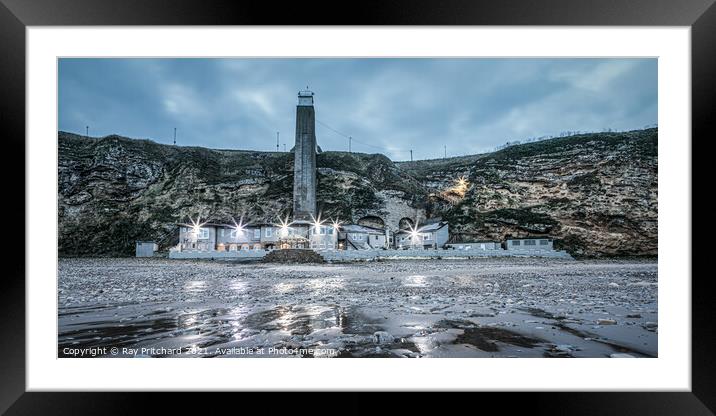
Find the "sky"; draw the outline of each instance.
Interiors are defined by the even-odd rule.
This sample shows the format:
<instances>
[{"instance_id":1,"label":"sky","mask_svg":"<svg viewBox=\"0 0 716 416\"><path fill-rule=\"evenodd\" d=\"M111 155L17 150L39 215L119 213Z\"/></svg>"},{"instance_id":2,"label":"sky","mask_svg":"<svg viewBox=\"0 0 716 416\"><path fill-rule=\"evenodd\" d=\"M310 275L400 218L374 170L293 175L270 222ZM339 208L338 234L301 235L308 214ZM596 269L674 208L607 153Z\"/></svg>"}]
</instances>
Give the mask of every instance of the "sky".
<instances>
[{"instance_id":1,"label":"sky","mask_svg":"<svg viewBox=\"0 0 716 416\"><path fill-rule=\"evenodd\" d=\"M657 124L657 59L591 58L565 59L479 58L443 59L425 58L305 58L273 59L251 58L223 59L63 58L59 60L58 130L83 134L89 125L89 136L100 137L113 134L171 144L177 128L177 145L229 149L275 151L278 131L281 151L292 148L295 140L295 109L298 91L307 87L314 92L317 142L323 150L348 151L348 136L352 137L353 152L382 153L394 160L410 160L410 149L415 160L488 152L505 142L547 136L557 136L566 131L634 130Z\"/></svg>"}]
</instances>

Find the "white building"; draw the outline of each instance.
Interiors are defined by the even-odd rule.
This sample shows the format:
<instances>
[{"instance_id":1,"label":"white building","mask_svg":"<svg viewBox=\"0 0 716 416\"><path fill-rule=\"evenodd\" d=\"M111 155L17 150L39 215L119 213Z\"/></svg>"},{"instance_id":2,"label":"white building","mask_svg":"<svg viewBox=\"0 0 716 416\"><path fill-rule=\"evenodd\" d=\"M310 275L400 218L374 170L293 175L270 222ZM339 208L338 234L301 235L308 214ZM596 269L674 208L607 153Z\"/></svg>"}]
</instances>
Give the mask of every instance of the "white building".
<instances>
[{"instance_id":1,"label":"white building","mask_svg":"<svg viewBox=\"0 0 716 416\"><path fill-rule=\"evenodd\" d=\"M353 224L340 226L340 236L341 248L348 250L361 250L380 249L387 248L386 231L370 227Z\"/></svg>"},{"instance_id":2,"label":"white building","mask_svg":"<svg viewBox=\"0 0 716 416\"><path fill-rule=\"evenodd\" d=\"M443 221L439 221L417 227L416 230L405 229L398 231L395 235L395 247L399 249L416 248L432 249L443 248L449 239L449 230L448 223Z\"/></svg>"},{"instance_id":3,"label":"white building","mask_svg":"<svg viewBox=\"0 0 716 416\"><path fill-rule=\"evenodd\" d=\"M553 251L553 239L546 237L529 237L527 238L507 238L505 242L506 246L505 247L506 250L521 251L535 251L539 250L548 251Z\"/></svg>"}]
</instances>

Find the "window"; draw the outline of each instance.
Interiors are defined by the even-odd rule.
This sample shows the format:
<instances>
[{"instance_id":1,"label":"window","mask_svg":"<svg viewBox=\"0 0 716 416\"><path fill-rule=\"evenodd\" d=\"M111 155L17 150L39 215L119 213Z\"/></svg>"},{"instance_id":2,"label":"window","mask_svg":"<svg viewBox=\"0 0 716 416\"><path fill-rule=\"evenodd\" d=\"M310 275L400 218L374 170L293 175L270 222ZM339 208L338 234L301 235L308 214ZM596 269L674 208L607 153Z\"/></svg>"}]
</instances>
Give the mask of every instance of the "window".
<instances>
[{"instance_id":1,"label":"window","mask_svg":"<svg viewBox=\"0 0 716 416\"><path fill-rule=\"evenodd\" d=\"M333 227L329 227L327 230L327 234L329 235L333 235L334 231L334 228Z\"/></svg>"},{"instance_id":2,"label":"window","mask_svg":"<svg viewBox=\"0 0 716 416\"><path fill-rule=\"evenodd\" d=\"M209 239L209 229L207 228L200 228L197 234L197 239Z\"/></svg>"},{"instance_id":3,"label":"window","mask_svg":"<svg viewBox=\"0 0 716 416\"><path fill-rule=\"evenodd\" d=\"M549 244L549 240L540 240L540 245L547 245Z\"/></svg>"},{"instance_id":4,"label":"window","mask_svg":"<svg viewBox=\"0 0 716 416\"><path fill-rule=\"evenodd\" d=\"M225 229L221 228L220 233L220 234L223 238L224 234L224 230Z\"/></svg>"},{"instance_id":5,"label":"window","mask_svg":"<svg viewBox=\"0 0 716 416\"><path fill-rule=\"evenodd\" d=\"M233 228L230 232L230 238L235 239L238 237L238 230L234 229ZM223 236L223 231L222 234Z\"/></svg>"},{"instance_id":6,"label":"window","mask_svg":"<svg viewBox=\"0 0 716 416\"><path fill-rule=\"evenodd\" d=\"M255 228L257 229L254 229L254 239L260 239L261 235L261 230L259 228Z\"/></svg>"},{"instance_id":7,"label":"window","mask_svg":"<svg viewBox=\"0 0 716 416\"><path fill-rule=\"evenodd\" d=\"M432 240L432 235L430 234L424 234L423 237L424 240Z\"/></svg>"},{"instance_id":8,"label":"window","mask_svg":"<svg viewBox=\"0 0 716 416\"><path fill-rule=\"evenodd\" d=\"M532 246L536 245L536 241L534 240L525 240L524 245L527 246Z\"/></svg>"},{"instance_id":9,"label":"window","mask_svg":"<svg viewBox=\"0 0 716 416\"><path fill-rule=\"evenodd\" d=\"M518 240L512 240L512 245L514 246L518 246L520 245L520 241Z\"/></svg>"},{"instance_id":10,"label":"window","mask_svg":"<svg viewBox=\"0 0 716 416\"><path fill-rule=\"evenodd\" d=\"M271 237L272 235L272 231L273 231L272 227L266 227L265 230L265 237Z\"/></svg>"}]
</instances>

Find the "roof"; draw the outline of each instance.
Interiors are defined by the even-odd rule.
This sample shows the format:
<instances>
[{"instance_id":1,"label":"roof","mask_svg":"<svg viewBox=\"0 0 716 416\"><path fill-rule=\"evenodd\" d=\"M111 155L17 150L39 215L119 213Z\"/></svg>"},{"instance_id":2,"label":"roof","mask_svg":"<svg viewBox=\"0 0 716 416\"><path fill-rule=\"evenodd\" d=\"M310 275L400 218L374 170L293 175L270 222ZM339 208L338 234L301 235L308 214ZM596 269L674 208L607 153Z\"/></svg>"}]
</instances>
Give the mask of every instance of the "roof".
<instances>
[{"instance_id":1,"label":"roof","mask_svg":"<svg viewBox=\"0 0 716 416\"><path fill-rule=\"evenodd\" d=\"M310 226L315 225L315 221L300 219L298 219L293 221L289 224L294 225L308 225ZM324 225L326 224L321 224Z\"/></svg>"},{"instance_id":2,"label":"roof","mask_svg":"<svg viewBox=\"0 0 716 416\"><path fill-rule=\"evenodd\" d=\"M346 225L342 225L341 228L344 232L359 233L384 234L385 231L355 224L348 224Z\"/></svg>"},{"instance_id":3,"label":"roof","mask_svg":"<svg viewBox=\"0 0 716 416\"><path fill-rule=\"evenodd\" d=\"M473 241L468 241L456 243L447 243L447 245L458 245L472 244L489 243L500 244L500 242L499 241L491 240L471 240Z\"/></svg>"},{"instance_id":4,"label":"roof","mask_svg":"<svg viewBox=\"0 0 716 416\"><path fill-rule=\"evenodd\" d=\"M200 223L201 227L217 227L232 228L236 227L231 223L223 223L211 221L210 222ZM242 224L242 228L255 228L262 225L268 225L266 224L249 223L251 224ZM194 227L189 221L185 223L175 223L175 225L187 227Z\"/></svg>"},{"instance_id":5,"label":"roof","mask_svg":"<svg viewBox=\"0 0 716 416\"><path fill-rule=\"evenodd\" d=\"M418 228L419 233L420 232L427 232L437 230L441 228L442 228L448 224L447 222L436 222L434 223L430 223Z\"/></svg>"},{"instance_id":6,"label":"roof","mask_svg":"<svg viewBox=\"0 0 716 416\"><path fill-rule=\"evenodd\" d=\"M417 232L419 233L423 233L432 232L442 228L449 224L446 222L435 222L437 223L432 223L421 226L418 227ZM409 233L412 231L409 229L402 229L398 231L397 230L396 234L405 233Z\"/></svg>"},{"instance_id":7,"label":"roof","mask_svg":"<svg viewBox=\"0 0 716 416\"><path fill-rule=\"evenodd\" d=\"M539 237L532 236L530 237L508 237L505 239L506 241L517 240L541 240L545 239L548 240L552 240L552 237L547 236Z\"/></svg>"}]
</instances>

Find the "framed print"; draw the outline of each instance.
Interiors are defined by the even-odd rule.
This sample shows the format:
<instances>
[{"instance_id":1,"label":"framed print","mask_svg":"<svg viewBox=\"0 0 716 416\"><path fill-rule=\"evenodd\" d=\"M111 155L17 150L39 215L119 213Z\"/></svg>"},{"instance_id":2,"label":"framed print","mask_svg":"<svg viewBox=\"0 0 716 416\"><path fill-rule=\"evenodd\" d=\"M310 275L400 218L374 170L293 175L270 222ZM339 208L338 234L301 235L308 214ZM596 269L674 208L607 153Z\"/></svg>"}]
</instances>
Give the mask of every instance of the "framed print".
<instances>
[{"instance_id":1,"label":"framed print","mask_svg":"<svg viewBox=\"0 0 716 416\"><path fill-rule=\"evenodd\" d=\"M172 11L152 2L141 6L2 0L3 118L14 153L25 155L21 181L8 198L23 200L23 243L9 244L14 262L3 295L3 395L0 409L11 414L131 411L139 391L509 391L530 396L525 412L710 413L714 407L708 293L703 275L692 274L692 137L705 136L712 119L715 7L709 2L619 2L601 6L582 2L481 4L469 2L393 9L391 4L337 18L310 17L294 26L292 8L280 10L272 19L258 6L174 4ZM500 394L485 397L499 404Z\"/></svg>"}]
</instances>

